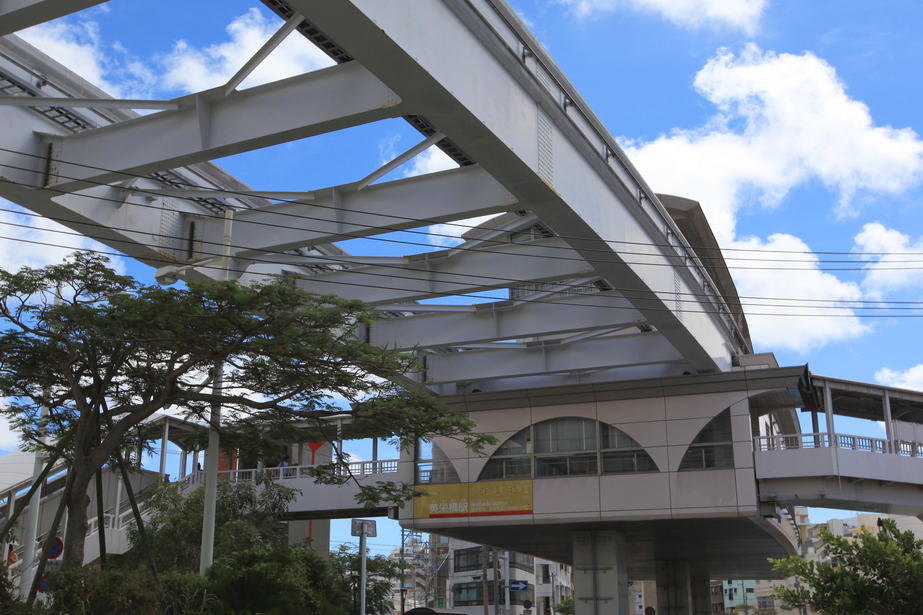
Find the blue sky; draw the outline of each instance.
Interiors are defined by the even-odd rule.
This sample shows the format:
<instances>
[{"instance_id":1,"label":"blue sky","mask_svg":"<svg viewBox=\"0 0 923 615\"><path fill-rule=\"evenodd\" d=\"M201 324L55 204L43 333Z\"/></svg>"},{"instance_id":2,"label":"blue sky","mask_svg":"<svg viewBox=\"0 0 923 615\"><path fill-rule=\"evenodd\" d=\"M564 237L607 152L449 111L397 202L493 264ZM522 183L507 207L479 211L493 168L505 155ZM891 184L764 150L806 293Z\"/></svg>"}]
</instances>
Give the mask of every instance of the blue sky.
<instances>
[{"instance_id":1,"label":"blue sky","mask_svg":"<svg viewBox=\"0 0 923 615\"><path fill-rule=\"evenodd\" d=\"M773 351L783 366L809 363L814 373L923 390L923 360L918 349L923 333L923 224L920 214L923 191L923 83L920 78L923 43L917 32L923 5L900 0L885 3L775 0L517 0L515 7L655 190L700 200L728 257L749 260L729 260L741 297L755 297L747 316L757 351ZM191 11L188 3L171 0L120 0L20 33L31 43L117 97L170 98L224 83L282 22L260 4L239 0L203 0ZM421 138L405 123L397 119L216 161L258 190L305 190L358 180ZM331 61L305 41L294 35L243 86L254 85L328 65ZM49 262L66 253L8 241L0 247L0 264L8 267ZM357 240L343 246L354 253L411 254L436 247ZM437 151L428 151L394 174L417 174L452 165ZM126 261L120 265L144 281L152 281L152 270ZM21 235L38 239L51 224L26 218L36 228ZM427 244L425 237L403 234L394 239ZM9 450L16 441L0 436L0 449ZM22 219L0 211L0 222ZM67 238L70 248L92 244ZM42 239L62 244L61 235ZM457 236L459 228L437 229Z\"/></svg>"}]
</instances>

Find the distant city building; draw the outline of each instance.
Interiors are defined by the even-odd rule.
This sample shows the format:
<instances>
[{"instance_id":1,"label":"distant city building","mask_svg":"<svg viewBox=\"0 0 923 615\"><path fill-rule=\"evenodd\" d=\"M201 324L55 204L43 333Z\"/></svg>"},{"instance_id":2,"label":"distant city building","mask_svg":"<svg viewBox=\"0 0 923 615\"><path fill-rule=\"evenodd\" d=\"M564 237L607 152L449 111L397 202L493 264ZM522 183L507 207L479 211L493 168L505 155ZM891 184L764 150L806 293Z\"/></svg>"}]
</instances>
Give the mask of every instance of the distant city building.
<instances>
[{"instance_id":1,"label":"distant city building","mask_svg":"<svg viewBox=\"0 0 923 615\"><path fill-rule=\"evenodd\" d=\"M498 550L472 543L431 534L425 540L423 533L405 532L403 548L396 548L389 556L393 561L405 561L405 575L395 588L393 594L395 613L402 613L416 607L450 608L471 615L482 615L484 608L485 566L487 601L492 615L496 606L494 578L496 573L499 592L499 609L501 613L523 613L526 601L531 602L531 615L553 615L555 605L572 595L573 580L570 566L510 551Z\"/></svg>"}]
</instances>

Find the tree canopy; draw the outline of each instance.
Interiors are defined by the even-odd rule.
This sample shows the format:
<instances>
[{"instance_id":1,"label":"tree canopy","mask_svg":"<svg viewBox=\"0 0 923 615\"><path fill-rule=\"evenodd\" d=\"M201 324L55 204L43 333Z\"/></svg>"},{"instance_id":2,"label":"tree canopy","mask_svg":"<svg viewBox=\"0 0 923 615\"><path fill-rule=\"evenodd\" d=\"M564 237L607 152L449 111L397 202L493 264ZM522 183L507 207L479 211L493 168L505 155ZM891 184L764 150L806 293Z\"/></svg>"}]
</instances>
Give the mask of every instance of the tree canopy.
<instances>
[{"instance_id":1,"label":"tree canopy","mask_svg":"<svg viewBox=\"0 0 923 615\"><path fill-rule=\"evenodd\" d=\"M350 413L355 433L407 443L432 434L459 437L477 451L492 438L472 433L474 423L424 392L404 389L394 381L415 368L413 357L370 346L359 333L372 322L368 308L360 302L308 293L282 277L249 287L233 282L189 282L180 289L141 284L111 269L106 258L90 253L76 253L62 264L13 272L0 270L0 394L10 402L1 410L32 450L48 450L64 456L73 482L66 501L68 511L64 559L66 567L81 565L87 525L88 487L94 473L110 461L151 415L172 406L191 419L208 422L212 403L223 406L227 420L220 426L223 442L262 443L283 432L315 441L330 438L327 416ZM405 484L383 483L362 487L359 498L368 505L409 498L414 490ZM224 387L217 391L200 386L218 361L225 365ZM321 472L320 480L346 481L343 472ZM42 441L42 407L47 408L48 444ZM293 421L301 422L301 431L292 432Z\"/></svg>"},{"instance_id":2,"label":"tree canopy","mask_svg":"<svg viewBox=\"0 0 923 615\"><path fill-rule=\"evenodd\" d=\"M821 612L827 615L882 615L923 613L923 540L917 540L911 531L899 532L893 519L881 519L882 530L874 534L864 530L852 541L822 529L821 534L830 562L807 561L797 557L774 561L775 569L787 577L794 576L800 578L801 586L796 588L774 587L775 596L783 601L783 608L809 607L815 612Z\"/></svg>"},{"instance_id":3,"label":"tree canopy","mask_svg":"<svg viewBox=\"0 0 923 615\"><path fill-rule=\"evenodd\" d=\"M287 545L287 529L278 523L279 517L286 512L288 506L300 493L296 490L265 479L258 485L251 481L221 481L217 484L215 551L224 556L259 548L278 549ZM158 482L144 490L144 498L147 505L147 516L144 523L150 548L159 570L185 572L198 571L203 523L204 486L190 493L183 493L170 483ZM128 532L130 550L119 559L124 564L141 564L145 557L137 526L132 523Z\"/></svg>"}]
</instances>

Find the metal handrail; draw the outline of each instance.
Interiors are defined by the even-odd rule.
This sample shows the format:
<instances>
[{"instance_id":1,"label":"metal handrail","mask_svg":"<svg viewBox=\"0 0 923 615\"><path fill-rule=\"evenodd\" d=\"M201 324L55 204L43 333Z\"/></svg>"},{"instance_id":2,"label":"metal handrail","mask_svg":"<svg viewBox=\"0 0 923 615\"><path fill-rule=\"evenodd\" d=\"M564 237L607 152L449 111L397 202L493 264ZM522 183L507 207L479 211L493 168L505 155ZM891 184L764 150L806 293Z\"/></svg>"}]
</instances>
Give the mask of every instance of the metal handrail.
<instances>
[{"instance_id":1,"label":"metal handrail","mask_svg":"<svg viewBox=\"0 0 923 615\"><path fill-rule=\"evenodd\" d=\"M886 439L844 434L836 434L833 443L835 448L846 450L853 450L874 453L888 453L914 457L923 457L923 443L897 440L890 442ZM787 434L754 437L755 450L761 452L825 448L830 448L831 444L828 433Z\"/></svg>"},{"instance_id":2,"label":"metal handrail","mask_svg":"<svg viewBox=\"0 0 923 615\"><path fill-rule=\"evenodd\" d=\"M313 478L312 470L325 464L277 467L258 469L243 469L219 471L218 476L219 480L229 480L233 482L254 481L257 473L261 471L273 480L285 480L305 478ZM351 474L362 476L377 474L390 474L397 473L399 460L387 460L365 461L347 463L346 467ZM191 474L183 479L188 485L204 481L204 472L196 470L194 479L190 481Z\"/></svg>"}]
</instances>

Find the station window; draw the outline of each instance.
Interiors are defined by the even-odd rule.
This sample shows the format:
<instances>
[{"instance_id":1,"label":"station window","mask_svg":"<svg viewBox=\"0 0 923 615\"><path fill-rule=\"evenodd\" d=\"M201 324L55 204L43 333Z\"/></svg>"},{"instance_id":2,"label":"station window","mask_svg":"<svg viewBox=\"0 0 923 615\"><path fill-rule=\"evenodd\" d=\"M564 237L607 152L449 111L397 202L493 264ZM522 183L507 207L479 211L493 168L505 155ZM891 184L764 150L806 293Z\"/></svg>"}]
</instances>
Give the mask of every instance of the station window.
<instances>
[{"instance_id":1,"label":"station window","mask_svg":"<svg viewBox=\"0 0 923 615\"><path fill-rule=\"evenodd\" d=\"M591 419L567 417L542 422L521 430L501 445L482 470L479 480L527 479L533 477L544 477L657 472L658 468L649 455L638 442L617 428Z\"/></svg>"},{"instance_id":2,"label":"station window","mask_svg":"<svg viewBox=\"0 0 923 615\"><path fill-rule=\"evenodd\" d=\"M726 409L709 422L699 433L690 445L679 467L679 471L734 467L733 448L733 441L731 425L730 409Z\"/></svg>"},{"instance_id":3,"label":"station window","mask_svg":"<svg viewBox=\"0 0 923 615\"><path fill-rule=\"evenodd\" d=\"M430 441L419 438L416 445L416 484L435 484L458 483L460 479L451 461L438 445Z\"/></svg>"}]
</instances>

